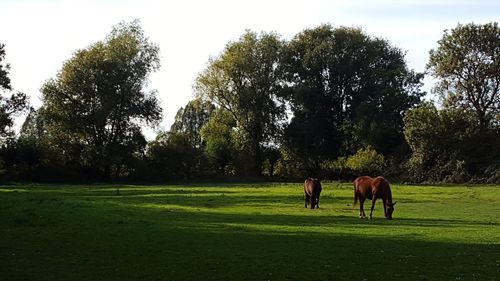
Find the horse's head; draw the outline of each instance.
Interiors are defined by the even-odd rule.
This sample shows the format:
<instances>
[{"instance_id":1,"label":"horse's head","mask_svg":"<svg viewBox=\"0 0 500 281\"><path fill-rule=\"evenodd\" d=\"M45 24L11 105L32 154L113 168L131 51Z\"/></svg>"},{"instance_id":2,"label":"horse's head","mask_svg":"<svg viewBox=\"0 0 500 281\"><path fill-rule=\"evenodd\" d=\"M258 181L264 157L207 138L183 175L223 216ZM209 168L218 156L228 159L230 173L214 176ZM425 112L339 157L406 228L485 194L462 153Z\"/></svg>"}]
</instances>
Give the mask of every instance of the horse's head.
<instances>
[{"instance_id":1,"label":"horse's head","mask_svg":"<svg viewBox=\"0 0 500 281\"><path fill-rule=\"evenodd\" d=\"M395 203L388 203L386 207L386 218L388 219L392 219L392 215L394 211L394 206L395 206L397 202L393 202Z\"/></svg>"}]
</instances>

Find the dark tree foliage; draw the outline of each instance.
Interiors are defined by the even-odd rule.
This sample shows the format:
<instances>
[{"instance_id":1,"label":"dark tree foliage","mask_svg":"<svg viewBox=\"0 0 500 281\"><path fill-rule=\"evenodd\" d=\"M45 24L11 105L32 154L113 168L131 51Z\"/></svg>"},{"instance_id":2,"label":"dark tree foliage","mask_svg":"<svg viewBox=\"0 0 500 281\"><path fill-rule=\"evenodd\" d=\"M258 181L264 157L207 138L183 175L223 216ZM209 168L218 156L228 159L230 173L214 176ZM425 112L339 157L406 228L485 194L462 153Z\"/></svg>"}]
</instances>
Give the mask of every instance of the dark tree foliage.
<instances>
[{"instance_id":1,"label":"dark tree foliage","mask_svg":"<svg viewBox=\"0 0 500 281\"><path fill-rule=\"evenodd\" d=\"M20 139L26 139L43 140L45 132L44 125L43 116L40 115L38 111L31 108L20 130Z\"/></svg>"},{"instance_id":2,"label":"dark tree foliage","mask_svg":"<svg viewBox=\"0 0 500 281\"><path fill-rule=\"evenodd\" d=\"M8 76L8 73L10 68L9 64L4 64L5 54L6 56L5 48L5 44L0 44L0 89L11 90L10 79Z\"/></svg>"},{"instance_id":3,"label":"dark tree foliage","mask_svg":"<svg viewBox=\"0 0 500 281\"><path fill-rule=\"evenodd\" d=\"M0 138L2 138L0 149L0 163L1 169L7 171L2 178L11 179L18 179L20 176L25 177L38 167L41 158L40 151L36 146L30 143L18 141L13 138L13 134L12 127L14 123L13 118L17 115L26 111L29 107L28 102L28 98L24 93L16 92L12 93L9 98L3 95L12 91L10 80L8 76L10 68L8 64L4 64L5 54L5 45L0 43L0 133ZM13 167L17 168L13 171Z\"/></svg>"},{"instance_id":4,"label":"dark tree foliage","mask_svg":"<svg viewBox=\"0 0 500 281\"><path fill-rule=\"evenodd\" d=\"M28 108L28 98L25 93L17 92L11 93L9 97L5 97L4 94L11 92L12 88L10 83L10 79L8 76L10 67L9 64L4 64L5 54L6 56L5 48L5 44L0 44L0 138L4 138L12 136L12 127L14 123L13 117L20 113L25 112Z\"/></svg>"},{"instance_id":5,"label":"dark tree foliage","mask_svg":"<svg viewBox=\"0 0 500 281\"><path fill-rule=\"evenodd\" d=\"M152 174L149 178L162 181L175 180L188 180L194 178L199 178L205 176L206 171L210 168L203 153L203 149L194 146L188 134L182 133L163 132L157 135L155 140L149 143L147 155Z\"/></svg>"},{"instance_id":6,"label":"dark tree foliage","mask_svg":"<svg viewBox=\"0 0 500 281\"><path fill-rule=\"evenodd\" d=\"M500 148L498 140L500 136L500 130L477 130L475 115L471 110L465 110L461 108L450 108L438 109L433 105L427 103L419 107L408 111L404 119L405 123L405 137L412 150L412 155L408 164L409 171L414 181L453 182L465 182L470 180L498 182L494 175L500 170Z\"/></svg>"},{"instance_id":7,"label":"dark tree foliage","mask_svg":"<svg viewBox=\"0 0 500 281\"><path fill-rule=\"evenodd\" d=\"M15 166L21 166L18 164L34 165L38 157L29 151L25 145L20 146L13 137L13 132L12 127L14 124L14 117L28 109L28 98L24 93L14 92L12 94L12 87L10 83L9 72L10 67L8 64L4 64L5 56L5 45L0 43L0 168L3 170L9 170ZM5 97L4 94L10 94L10 97ZM5 175L2 172L2 175L5 179Z\"/></svg>"},{"instance_id":8,"label":"dark tree foliage","mask_svg":"<svg viewBox=\"0 0 500 281\"><path fill-rule=\"evenodd\" d=\"M423 94L420 90L422 74L415 73L407 68L404 58L404 53L399 49L390 45L386 40L370 37L357 28L333 28L329 24L312 29L308 29L295 36L287 46L284 60L288 83L291 87L290 101L293 117L285 133L285 143L301 159L309 163L310 168L317 168L321 161L355 153L359 148L370 145L384 154L390 154L395 147L404 142L402 117L405 111L419 103Z\"/></svg>"},{"instance_id":9,"label":"dark tree foliage","mask_svg":"<svg viewBox=\"0 0 500 281\"><path fill-rule=\"evenodd\" d=\"M24 112L29 108L29 103L28 98L25 93L17 92L12 94L7 98L0 95L0 137L3 138L11 136L13 132L12 127L14 124L14 118L15 116Z\"/></svg>"},{"instance_id":10,"label":"dark tree foliage","mask_svg":"<svg viewBox=\"0 0 500 281\"><path fill-rule=\"evenodd\" d=\"M206 142L202 140L201 133L202 128L207 123L215 110L215 106L210 102L198 98L189 102L186 106L179 109L169 132L161 132L154 141L150 142L148 146L147 157L152 170L159 173L153 177L159 180L180 179L190 179L194 177L198 177L205 176L210 167L204 153Z\"/></svg>"},{"instance_id":11,"label":"dark tree foliage","mask_svg":"<svg viewBox=\"0 0 500 281\"><path fill-rule=\"evenodd\" d=\"M42 88L43 98L43 105L40 111L46 121L47 138L63 153L68 160L90 168L95 167L102 176L109 178L112 172L119 174L122 167L144 150L146 142L141 130L141 125L157 125L161 118L161 111L155 92L148 92L144 90L149 74L159 68L158 46L150 42L143 32L137 20L130 23L119 23L105 39L81 50L76 51L72 58L65 62L57 77L46 82Z\"/></svg>"},{"instance_id":12,"label":"dark tree foliage","mask_svg":"<svg viewBox=\"0 0 500 281\"><path fill-rule=\"evenodd\" d=\"M202 128L208 121L215 109L215 106L211 102L207 101L197 98L197 99L190 101L185 107L181 107L176 114L174 122L171 127L170 132L175 134L178 133L185 134L189 137L190 141L193 146L198 148L202 148L203 144L200 134Z\"/></svg>"},{"instance_id":13,"label":"dark tree foliage","mask_svg":"<svg viewBox=\"0 0 500 281\"><path fill-rule=\"evenodd\" d=\"M231 164L234 166L234 162L237 157L237 153L234 134L234 131L236 127L236 123L231 113L222 108L218 108L214 112L210 119L201 129L201 136L205 145L205 153L215 169L217 174L222 175L230 174L232 170L229 168Z\"/></svg>"}]
</instances>

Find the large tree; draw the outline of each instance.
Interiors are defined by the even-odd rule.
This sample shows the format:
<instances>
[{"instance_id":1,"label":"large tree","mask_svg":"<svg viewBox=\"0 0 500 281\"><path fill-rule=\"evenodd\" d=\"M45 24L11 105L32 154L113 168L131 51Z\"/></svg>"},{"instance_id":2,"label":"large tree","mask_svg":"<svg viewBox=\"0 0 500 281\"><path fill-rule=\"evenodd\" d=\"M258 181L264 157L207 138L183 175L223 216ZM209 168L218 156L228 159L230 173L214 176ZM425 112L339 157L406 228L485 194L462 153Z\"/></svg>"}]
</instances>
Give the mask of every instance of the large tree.
<instances>
[{"instance_id":1,"label":"large tree","mask_svg":"<svg viewBox=\"0 0 500 281\"><path fill-rule=\"evenodd\" d=\"M12 92L11 82L8 76L10 68L9 64L4 63L6 53L4 44L0 44L0 138L6 137L12 134L12 127L14 123L14 119L13 119L15 115L25 111L28 107L28 100L27 96L23 93L19 92ZM10 97L5 97L4 94L7 94L10 93Z\"/></svg>"},{"instance_id":2,"label":"large tree","mask_svg":"<svg viewBox=\"0 0 500 281\"><path fill-rule=\"evenodd\" d=\"M148 146L148 157L152 166L153 170L157 171L160 176L164 178L180 178L189 179L193 176L203 176L208 169L207 161L204 153L205 143L201 137L201 131L203 126L208 122L216 107L210 102L198 98L189 102L185 107L181 107L178 111L169 132L160 132L154 141L150 142Z\"/></svg>"},{"instance_id":3,"label":"large tree","mask_svg":"<svg viewBox=\"0 0 500 281\"><path fill-rule=\"evenodd\" d=\"M202 176L207 167L204 165L203 152L201 149L195 147L188 134L182 133L161 132L157 135L156 139L149 143L148 148L147 155L151 166L152 178L164 180L179 179L190 179L194 176Z\"/></svg>"},{"instance_id":4,"label":"large tree","mask_svg":"<svg viewBox=\"0 0 500 281\"><path fill-rule=\"evenodd\" d=\"M408 164L409 171L414 180L418 181L429 180L441 181L445 177L455 172L455 168L451 167L457 163L464 160L469 156L464 149L468 141L473 134L471 124L471 120L467 114L461 110L437 109L434 104L428 103L424 103L419 107L408 111L404 117L405 125L404 133L407 141L412 150L412 154Z\"/></svg>"},{"instance_id":5,"label":"large tree","mask_svg":"<svg viewBox=\"0 0 500 281\"><path fill-rule=\"evenodd\" d=\"M443 37L438 42L438 48L430 51L430 60L427 66L430 74L437 78L438 83L434 90L441 95L444 101L444 105L448 107L459 107L474 111L479 128L484 129L496 122L500 122L500 30L497 22L482 25L476 24L459 25L450 31L445 31Z\"/></svg>"},{"instance_id":6,"label":"large tree","mask_svg":"<svg viewBox=\"0 0 500 281\"><path fill-rule=\"evenodd\" d=\"M258 34L248 31L237 41L230 42L219 56L210 60L208 67L197 77L197 89L199 94L212 101L233 115L239 129L246 135L250 150L254 157L256 175L261 173L264 147L274 141L280 129L280 122L284 116L284 106L279 100L282 93L283 82L280 61L283 43L275 33L264 33Z\"/></svg>"},{"instance_id":7,"label":"large tree","mask_svg":"<svg viewBox=\"0 0 500 281\"><path fill-rule=\"evenodd\" d=\"M404 53L399 49L390 45L386 40L369 36L357 28L334 28L329 25L323 25L316 28L305 30L294 37L287 46L284 63L287 75L288 84L292 89L290 98L293 117L286 131L285 139L288 147L313 168L317 167L320 161L334 158L340 155L352 154L360 148L370 145L385 154L389 153L404 141L403 132L403 112L417 104L423 94L420 90L422 75L409 70L404 59Z\"/></svg>"},{"instance_id":8,"label":"large tree","mask_svg":"<svg viewBox=\"0 0 500 281\"><path fill-rule=\"evenodd\" d=\"M435 105L427 103L419 107L408 111L405 116L405 137L413 152L408 164L409 171L415 180L422 181L422 180L463 182L474 176L476 181L486 181L497 182L500 169L498 161L500 157L500 148L499 144L500 130L487 129L483 130L477 130L477 120L475 115L471 114L471 110L466 110L462 108L446 108L437 109Z\"/></svg>"},{"instance_id":9,"label":"large tree","mask_svg":"<svg viewBox=\"0 0 500 281\"><path fill-rule=\"evenodd\" d=\"M200 133L205 145L205 153L214 165L217 172L222 175L228 173L227 168L235 158L237 153L234 142L233 130L236 126L233 116L226 110L222 108L218 108L213 114L210 119L201 129Z\"/></svg>"},{"instance_id":10,"label":"large tree","mask_svg":"<svg viewBox=\"0 0 500 281\"><path fill-rule=\"evenodd\" d=\"M186 107L181 107L176 114L174 122L170 128L170 132L176 134L186 134L189 138L192 145L197 148L202 148L202 140L200 134L202 128L209 120L211 116L215 109L215 106L211 102L202 100L201 98L197 98L187 103Z\"/></svg>"},{"instance_id":11,"label":"large tree","mask_svg":"<svg viewBox=\"0 0 500 281\"><path fill-rule=\"evenodd\" d=\"M48 80L42 87L43 105L40 112L46 123L48 135L58 143L63 154L68 149L78 154L75 158L80 158L83 165L97 167L102 175L109 178L112 168L116 169L144 147L146 143L141 130L141 125L155 125L161 120L161 110L154 91L145 91L148 75L159 68L159 48L146 37L138 21L117 24L105 39L75 52L72 58L66 61L55 79Z\"/></svg>"}]
</instances>

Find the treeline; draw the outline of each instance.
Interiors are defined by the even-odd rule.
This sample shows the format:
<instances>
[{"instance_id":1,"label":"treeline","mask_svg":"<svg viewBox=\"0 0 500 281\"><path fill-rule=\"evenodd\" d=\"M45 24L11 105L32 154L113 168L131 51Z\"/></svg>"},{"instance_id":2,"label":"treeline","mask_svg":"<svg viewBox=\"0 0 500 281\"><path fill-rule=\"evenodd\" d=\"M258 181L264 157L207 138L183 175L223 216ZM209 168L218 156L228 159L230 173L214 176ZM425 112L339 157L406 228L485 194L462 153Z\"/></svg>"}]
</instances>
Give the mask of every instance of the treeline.
<instances>
[{"instance_id":1,"label":"treeline","mask_svg":"<svg viewBox=\"0 0 500 281\"><path fill-rule=\"evenodd\" d=\"M12 97L0 100L0 131L3 140L0 152L1 175L4 180L48 181L105 180L119 179L128 180L161 181L221 178L260 178L301 179L307 176L346 180L361 174L383 174L394 180L418 182L500 182L500 32L497 23L460 25L444 33L435 50L431 50L427 70L438 82L434 89L440 100L439 106L423 101L422 80L425 73L417 73L407 67L404 52L384 39L370 36L358 28L322 26L304 30L290 40L284 40L276 33L246 31L237 41L229 42L219 55L210 59L206 67L195 80L195 98L179 110L169 131L160 132L154 141L147 142L141 130L145 126L157 126L161 120L162 112L155 91L146 91L149 74L160 67L159 47L146 37L138 21L118 24L104 40L77 51L63 65L56 77L42 85L42 106L36 110L29 108L24 94L12 91L8 77L8 65L1 64L5 56L4 46L0 45L0 89ZM30 111L18 135L12 133L12 117L23 110Z\"/></svg>"}]
</instances>

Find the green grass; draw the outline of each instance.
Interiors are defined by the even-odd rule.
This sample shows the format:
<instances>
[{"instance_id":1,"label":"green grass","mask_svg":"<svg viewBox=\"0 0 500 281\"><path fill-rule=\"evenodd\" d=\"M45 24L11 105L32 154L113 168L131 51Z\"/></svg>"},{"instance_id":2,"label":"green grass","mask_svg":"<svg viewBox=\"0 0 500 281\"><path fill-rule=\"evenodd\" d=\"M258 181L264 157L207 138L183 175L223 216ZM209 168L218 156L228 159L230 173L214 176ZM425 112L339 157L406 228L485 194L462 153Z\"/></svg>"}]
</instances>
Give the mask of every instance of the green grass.
<instances>
[{"instance_id":1,"label":"green grass","mask_svg":"<svg viewBox=\"0 0 500 281\"><path fill-rule=\"evenodd\" d=\"M445 187L417 186L393 186L393 197L398 201L392 222L384 219L381 201L377 203L374 220L360 220L352 203L353 192L350 184L325 183L318 210L305 209L303 205L302 184L224 184L177 186L120 186L121 196L114 195L117 186L93 185L89 186L35 185L0 186L0 280L283 280L500 280L500 186L449 186Z\"/></svg>"}]
</instances>

